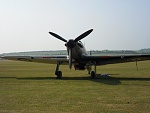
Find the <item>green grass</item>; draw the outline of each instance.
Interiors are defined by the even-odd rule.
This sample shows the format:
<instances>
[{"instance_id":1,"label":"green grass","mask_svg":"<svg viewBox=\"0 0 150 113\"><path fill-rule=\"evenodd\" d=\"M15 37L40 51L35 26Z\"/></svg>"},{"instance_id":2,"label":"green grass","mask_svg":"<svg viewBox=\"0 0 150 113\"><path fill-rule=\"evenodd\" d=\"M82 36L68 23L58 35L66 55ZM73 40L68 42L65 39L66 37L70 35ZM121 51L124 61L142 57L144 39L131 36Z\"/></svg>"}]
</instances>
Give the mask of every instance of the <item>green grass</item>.
<instances>
[{"instance_id":1,"label":"green grass","mask_svg":"<svg viewBox=\"0 0 150 113\"><path fill-rule=\"evenodd\" d=\"M79 112L90 113L101 113L99 112L108 113L143 113L141 112L148 113L150 110L150 61L138 62L138 66L139 70L137 71L135 63L128 63L111 65L101 66L97 67L97 73L106 73L112 76L107 78L102 78L91 80L88 75L86 71L76 71L68 69L68 65L59 67L63 73L63 79L59 80L55 79L54 73L56 65L44 64L33 63L10 61L4 61L0 61L0 113L25 113L29 112L58 113L75 113Z\"/></svg>"}]
</instances>

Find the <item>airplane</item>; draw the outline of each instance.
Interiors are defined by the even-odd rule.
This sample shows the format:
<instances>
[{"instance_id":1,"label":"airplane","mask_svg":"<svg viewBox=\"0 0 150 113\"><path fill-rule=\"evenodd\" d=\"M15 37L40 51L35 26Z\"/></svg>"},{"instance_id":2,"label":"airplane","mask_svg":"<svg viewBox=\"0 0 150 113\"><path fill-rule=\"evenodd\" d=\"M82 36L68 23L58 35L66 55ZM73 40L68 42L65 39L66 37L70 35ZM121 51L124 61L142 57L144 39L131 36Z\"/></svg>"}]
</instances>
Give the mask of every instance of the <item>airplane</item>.
<instances>
[{"instance_id":1,"label":"airplane","mask_svg":"<svg viewBox=\"0 0 150 113\"><path fill-rule=\"evenodd\" d=\"M49 32L49 34L58 39L64 42L67 49L68 55L62 55L44 56L1 56L1 58L11 60L24 61L31 62L46 63L53 64L57 64L56 67L55 74L57 79L61 79L62 77L62 73L59 69L60 65L64 65L68 64L70 69L72 68L72 65L74 65L74 69L77 70L83 70L87 69L88 73L90 74L90 78L93 79L96 77L96 66L100 66L102 65L119 63L140 61L149 60L150 60L150 55L143 55L145 54L137 55L126 55L116 56L112 55L104 56L97 56L89 55L86 50L83 44L80 40L81 40L90 34L93 30L94 29L90 29L74 39L69 39L68 41L62 37L57 34L53 32ZM94 70L92 70L92 66L94 66Z\"/></svg>"}]
</instances>

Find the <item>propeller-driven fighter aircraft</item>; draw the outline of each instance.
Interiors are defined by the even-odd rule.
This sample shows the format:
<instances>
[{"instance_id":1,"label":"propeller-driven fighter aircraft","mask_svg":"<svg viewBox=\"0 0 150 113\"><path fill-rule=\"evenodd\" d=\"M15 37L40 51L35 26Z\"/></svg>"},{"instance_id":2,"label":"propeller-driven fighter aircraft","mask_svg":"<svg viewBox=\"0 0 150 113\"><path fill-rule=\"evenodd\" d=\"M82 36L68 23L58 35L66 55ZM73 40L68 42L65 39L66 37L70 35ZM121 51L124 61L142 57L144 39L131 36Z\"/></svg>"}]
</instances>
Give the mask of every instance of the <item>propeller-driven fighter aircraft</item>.
<instances>
[{"instance_id":1,"label":"propeller-driven fighter aircraft","mask_svg":"<svg viewBox=\"0 0 150 113\"><path fill-rule=\"evenodd\" d=\"M85 48L80 40L84 38L90 34L93 30L94 29L90 29L79 36L75 39L72 39L68 40L68 41L57 34L52 32L49 32L49 34L62 41L65 42L65 46L67 47L68 56L61 55L47 56L38 57L36 56L2 56L1 58L7 59L10 60L26 61L33 62L46 63L57 64L55 72L55 74L59 80L60 79L62 78L62 73L59 69L60 65L67 64L69 64L69 68L71 69L73 64L75 70L83 70L87 69L92 79L95 78L96 74L96 66L119 63L130 62L139 61L150 60L150 55L133 55L115 56L98 56L88 55L88 54ZM92 70L91 66L94 66L94 70Z\"/></svg>"}]
</instances>

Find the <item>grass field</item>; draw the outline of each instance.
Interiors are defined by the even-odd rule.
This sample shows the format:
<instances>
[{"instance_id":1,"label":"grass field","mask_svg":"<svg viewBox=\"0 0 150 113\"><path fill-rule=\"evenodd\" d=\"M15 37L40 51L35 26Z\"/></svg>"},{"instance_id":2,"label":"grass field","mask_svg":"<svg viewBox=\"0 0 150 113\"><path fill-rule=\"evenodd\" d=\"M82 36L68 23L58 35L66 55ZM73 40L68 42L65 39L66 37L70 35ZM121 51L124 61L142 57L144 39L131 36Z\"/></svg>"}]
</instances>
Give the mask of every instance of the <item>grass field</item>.
<instances>
[{"instance_id":1,"label":"grass field","mask_svg":"<svg viewBox=\"0 0 150 113\"><path fill-rule=\"evenodd\" d=\"M150 113L150 61L138 62L138 66L139 70L137 71L135 63L129 63L110 65L103 66L97 67L97 73L106 73L111 75L111 77L95 79L92 81L86 71L76 71L68 69L68 65L59 67L63 73L63 79L59 80L55 79L54 73L56 65L44 64L33 63L10 61L2 60L0 63L0 113L25 113L29 112L55 113L76 113L80 112L89 113L125 113Z\"/></svg>"}]
</instances>

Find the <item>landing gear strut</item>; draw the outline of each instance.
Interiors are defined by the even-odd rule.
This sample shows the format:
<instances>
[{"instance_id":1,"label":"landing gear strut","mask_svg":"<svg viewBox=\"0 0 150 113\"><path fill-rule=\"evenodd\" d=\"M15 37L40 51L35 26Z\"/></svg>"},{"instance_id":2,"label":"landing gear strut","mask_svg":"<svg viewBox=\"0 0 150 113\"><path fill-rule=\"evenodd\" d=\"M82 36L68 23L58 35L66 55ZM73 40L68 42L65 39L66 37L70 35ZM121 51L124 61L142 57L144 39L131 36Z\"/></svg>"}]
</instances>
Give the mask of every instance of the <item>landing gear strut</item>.
<instances>
[{"instance_id":1,"label":"landing gear strut","mask_svg":"<svg viewBox=\"0 0 150 113\"><path fill-rule=\"evenodd\" d=\"M55 74L57 77L55 78L60 79L62 78L62 72L60 71L59 70L60 63L61 64L64 62L57 62L56 71L55 69Z\"/></svg>"},{"instance_id":2,"label":"landing gear strut","mask_svg":"<svg viewBox=\"0 0 150 113\"><path fill-rule=\"evenodd\" d=\"M96 76L96 61L94 64L94 71L91 71L90 75L91 77L89 78L94 79Z\"/></svg>"}]
</instances>

